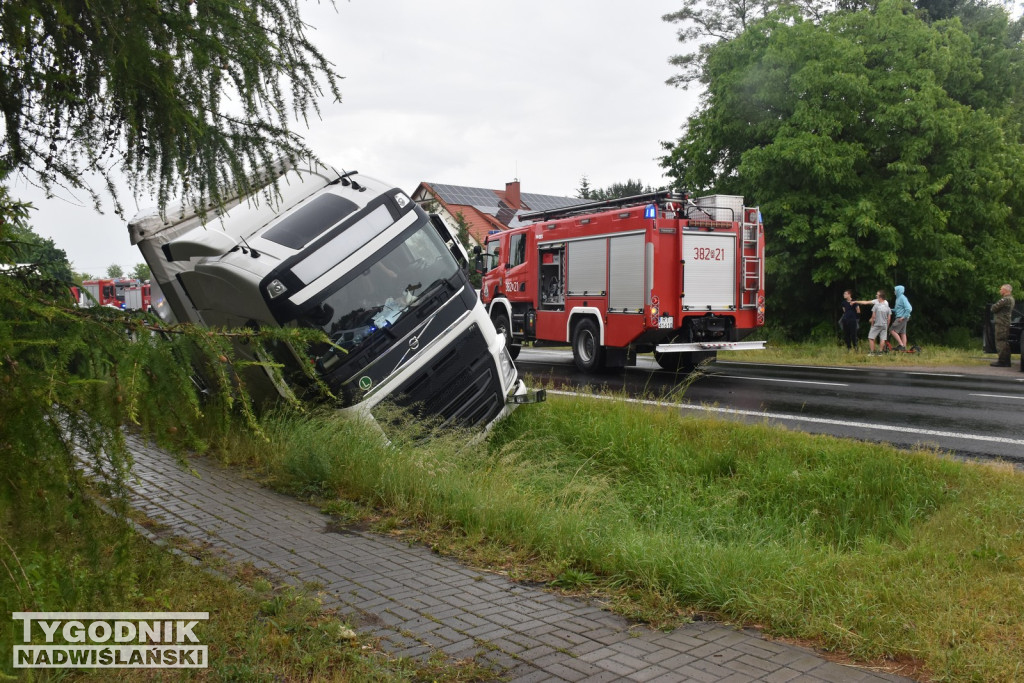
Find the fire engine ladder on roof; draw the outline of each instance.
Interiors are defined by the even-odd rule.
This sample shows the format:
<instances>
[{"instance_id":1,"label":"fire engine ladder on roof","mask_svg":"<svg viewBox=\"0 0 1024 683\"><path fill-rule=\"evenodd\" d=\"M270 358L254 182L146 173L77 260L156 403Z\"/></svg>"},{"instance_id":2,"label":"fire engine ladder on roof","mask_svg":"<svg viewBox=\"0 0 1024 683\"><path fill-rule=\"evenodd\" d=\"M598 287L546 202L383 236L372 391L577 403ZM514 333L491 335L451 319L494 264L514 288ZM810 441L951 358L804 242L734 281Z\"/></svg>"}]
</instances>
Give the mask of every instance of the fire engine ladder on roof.
<instances>
[{"instance_id":1,"label":"fire engine ladder on roof","mask_svg":"<svg viewBox=\"0 0 1024 683\"><path fill-rule=\"evenodd\" d=\"M754 309L757 305L757 296L762 284L763 265L763 256L760 252L759 246L758 223L747 222L747 208L744 207L741 226L742 237L741 242L742 268L742 279L740 308L747 309Z\"/></svg>"},{"instance_id":2,"label":"fire engine ladder on roof","mask_svg":"<svg viewBox=\"0 0 1024 683\"><path fill-rule=\"evenodd\" d=\"M598 201L588 202L554 209L542 210L521 214L519 218L523 221L542 221L607 210L637 206L654 203L659 204L666 201L672 201L682 203L685 199L685 195L668 190L661 190L656 192Z\"/></svg>"}]
</instances>

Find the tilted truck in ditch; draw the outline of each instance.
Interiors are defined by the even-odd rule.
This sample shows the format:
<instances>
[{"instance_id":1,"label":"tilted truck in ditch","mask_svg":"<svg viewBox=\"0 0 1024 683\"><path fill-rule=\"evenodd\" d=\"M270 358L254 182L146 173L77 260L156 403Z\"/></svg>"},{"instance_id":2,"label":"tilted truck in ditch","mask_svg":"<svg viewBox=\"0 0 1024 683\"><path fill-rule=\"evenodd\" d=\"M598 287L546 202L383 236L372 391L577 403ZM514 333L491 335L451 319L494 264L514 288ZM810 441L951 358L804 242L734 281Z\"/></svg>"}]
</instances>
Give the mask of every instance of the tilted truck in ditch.
<instances>
[{"instance_id":1,"label":"tilted truck in ditch","mask_svg":"<svg viewBox=\"0 0 1024 683\"><path fill-rule=\"evenodd\" d=\"M371 417L385 400L443 424L486 428L515 404L544 399L542 393L527 390L468 279L467 253L439 218L427 214L401 190L361 175L312 165L306 168L282 167L270 175L277 176L277 196L234 198L218 214L202 218L184 207L139 213L128 225L132 243L138 246L151 270L153 311L166 322L185 322L212 328L308 327L321 330L332 341L305 352L285 342L268 345L272 358L261 357L249 346L237 344L239 354L263 363L264 373L248 373L246 386L258 401L273 395L295 396L296 385L288 378L301 378L310 365L342 406Z\"/></svg>"},{"instance_id":2,"label":"tilted truck in ditch","mask_svg":"<svg viewBox=\"0 0 1024 683\"><path fill-rule=\"evenodd\" d=\"M523 343L571 345L575 364L583 371L635 365L637 353L652 352L659 365L670 370L690 370L723 350L762 349L763 341L740 341L765 324L764 271L765 236L759 208L745 206L741 196L713 195L692 200L687 195L664 191L520 215L520 220L534 223L488 235L479 261L483 274L481 297L496 328L503 333L513 359Z\"/></svg>"}]
</instances>

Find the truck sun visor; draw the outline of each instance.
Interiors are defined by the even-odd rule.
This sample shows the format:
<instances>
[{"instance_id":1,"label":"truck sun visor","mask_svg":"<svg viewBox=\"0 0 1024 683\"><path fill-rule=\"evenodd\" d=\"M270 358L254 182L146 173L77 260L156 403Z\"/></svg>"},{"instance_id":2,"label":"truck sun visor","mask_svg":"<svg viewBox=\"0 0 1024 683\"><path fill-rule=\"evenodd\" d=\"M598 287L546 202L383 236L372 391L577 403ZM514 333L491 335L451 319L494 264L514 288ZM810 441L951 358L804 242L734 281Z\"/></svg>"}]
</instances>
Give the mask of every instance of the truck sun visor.
<instances>
[{"instance_id":1,"label":"truck sun visor","mask_svg":"<svg viewBox=\"0 0 1024 683\"><path fill-rule=\"evenodd\" d=\"M292 267L292 272L305 284L309 284L349 256L394 222L391 214L386 205L380 205L328 241L309 256Z\"/></svg>"},{"instance_id":2,"label":"truck sun visor","mask_svg":"<svg viewBox=\"0 0 1024 683\"><path fill-rule=\"evenodd\" d=\"M300 250L312 240L358 209L358 205L350 200L334 194L325 194L314 199L305 206L287 216L263 234L262 238L295 250Z\"/></svg>"}]
</instances>

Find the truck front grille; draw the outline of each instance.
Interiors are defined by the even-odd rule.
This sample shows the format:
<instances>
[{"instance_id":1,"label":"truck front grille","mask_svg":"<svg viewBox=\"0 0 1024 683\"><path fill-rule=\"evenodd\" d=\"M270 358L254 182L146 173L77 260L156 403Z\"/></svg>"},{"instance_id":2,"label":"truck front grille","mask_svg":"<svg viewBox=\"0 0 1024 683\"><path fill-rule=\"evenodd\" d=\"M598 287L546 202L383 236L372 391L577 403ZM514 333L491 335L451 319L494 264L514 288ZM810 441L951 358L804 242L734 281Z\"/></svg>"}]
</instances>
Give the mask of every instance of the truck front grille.
<instances>
[{"instance_id":1,"label":"truck front grille","mask_svg":"<svg viewBox=\"0 0 1024 683\"><path fill-rule=\"evenodd\" d=\"M416 418L437 421L443 426L473 427L488 424L503 408L505 403L498 370L493 357L488 351L486 340L478 326L473 325L441 353L393 393L388 402L408 411ZM383 409L374 408L373 413L376 418L386 420Z\"/></svg>"}]
</instances>

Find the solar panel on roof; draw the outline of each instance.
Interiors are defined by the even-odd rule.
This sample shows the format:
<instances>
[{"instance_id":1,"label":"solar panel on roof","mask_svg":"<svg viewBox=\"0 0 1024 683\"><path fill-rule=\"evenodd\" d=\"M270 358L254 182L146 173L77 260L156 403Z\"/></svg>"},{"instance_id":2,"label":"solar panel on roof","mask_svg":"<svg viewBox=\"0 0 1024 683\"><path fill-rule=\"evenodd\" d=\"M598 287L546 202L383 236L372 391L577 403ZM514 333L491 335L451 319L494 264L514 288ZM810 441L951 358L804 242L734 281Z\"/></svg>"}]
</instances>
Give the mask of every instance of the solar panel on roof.
<instances>
[{"instance_id":1,"label":"solar panel on roof","mask_svg":"<svg viewBox=\"0 0 1024 683\"><path fill-rule=\"evenodd\" d=\"M488 189L444 184L434 184L432 186L439 198L448 203L452 204L496 207L498 202L497 197L493 191Z\"/></svg>"},{"instance_id":2,"label":"solar panel on roof","mask_svg":"<svg viewBox=\"0 0 1024 683\"><path fill-rule=\"evenodd\" d=\"M576 198L547 195L524 193L522 196L523 203L534 211L558 209L563 207L576 205L587 201Z\"/></svg>"}]
</instances>

